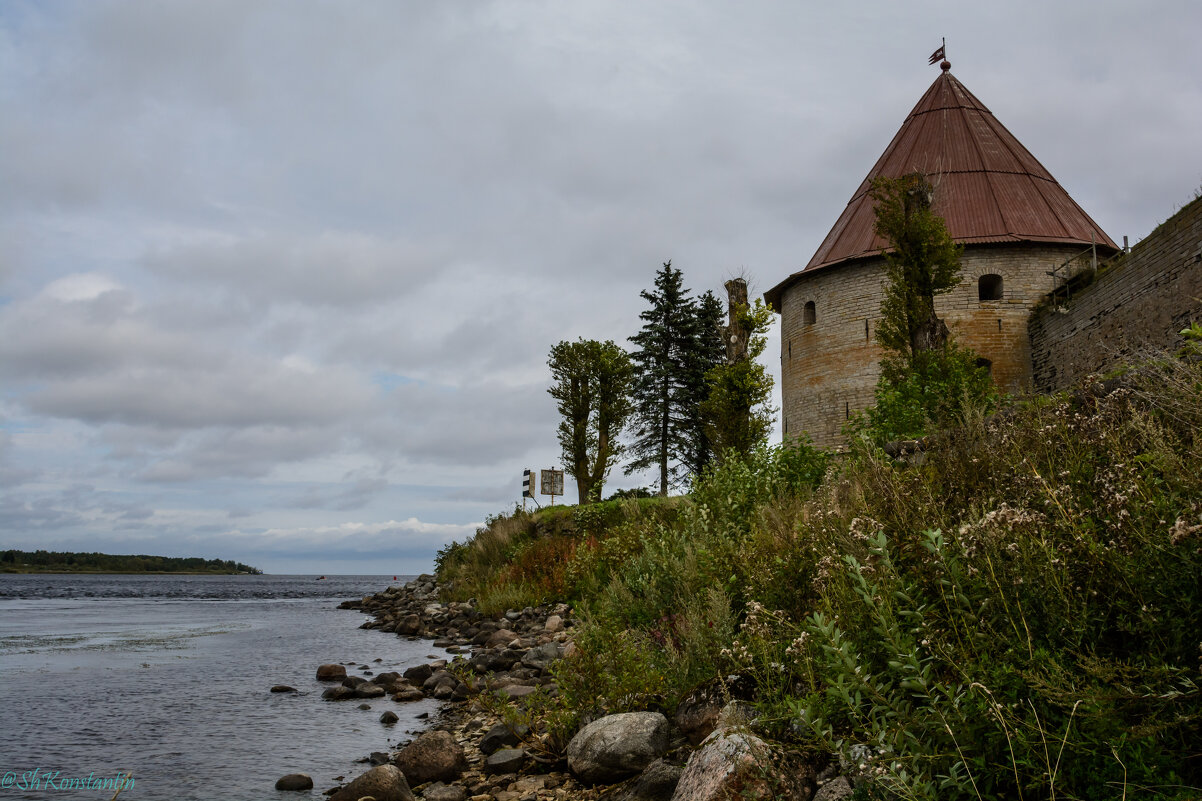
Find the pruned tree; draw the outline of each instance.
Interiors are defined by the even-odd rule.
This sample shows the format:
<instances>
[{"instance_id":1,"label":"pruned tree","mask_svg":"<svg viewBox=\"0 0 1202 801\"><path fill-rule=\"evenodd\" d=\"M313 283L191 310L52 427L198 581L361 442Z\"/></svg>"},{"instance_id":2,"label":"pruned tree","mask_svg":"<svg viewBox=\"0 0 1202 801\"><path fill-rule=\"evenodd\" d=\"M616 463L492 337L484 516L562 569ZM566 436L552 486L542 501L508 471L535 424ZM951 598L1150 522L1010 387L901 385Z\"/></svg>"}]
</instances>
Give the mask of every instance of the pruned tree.
<instances>
[{"instance_id":1,"label":"pruned tree","mask_svg":"<svg viewBox=\"0 0 1202 801\"><path fill-rule=\"evenodd\" d=\"M601 342L582 338L575 342L563 341L552 348L548 362L554 382L548 391L557 403L557 408L562 418L557 431L566 473L576 479L579 504L600 500L603 485L609 471L625 450L618 437L628 422L632 410L631 387L634 373L629 355L612 341Z\"/></svg>"},{"instance_id":2,"label":"pruned tree","mask_svg":"<svg viewBox=\"0 0 1202 801\"><path fill-rule=\"evenodd\" d=\"M708 394L700 409L709 442L719 459L732 455L745 455L767 440L771 432L776 410L771 406L774 381L764 366L756 361L766 348L768 331L772 320L772 311L758 298L753 305L748 305L745 279L727 281L729 323L722 329L725 348L725 361L710 370L707 376Z\"/></svg>"}]
</instances>

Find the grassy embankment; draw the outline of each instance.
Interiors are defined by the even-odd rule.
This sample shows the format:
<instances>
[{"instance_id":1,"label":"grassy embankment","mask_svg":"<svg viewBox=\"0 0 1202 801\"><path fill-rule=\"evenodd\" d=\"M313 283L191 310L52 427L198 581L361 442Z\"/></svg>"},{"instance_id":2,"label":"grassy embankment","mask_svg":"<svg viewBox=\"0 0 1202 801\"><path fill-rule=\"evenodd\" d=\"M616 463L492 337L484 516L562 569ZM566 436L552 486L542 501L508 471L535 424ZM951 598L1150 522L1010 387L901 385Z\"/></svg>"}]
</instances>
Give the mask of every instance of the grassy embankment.
<instances>
[{"instance_id":1,"label":"grassy embankment","mask_svg":"<svg viewBox=\"0 0 1202 801\"><path fill-rule=\"evenodd\" d=\"M558 667L560 694L535 711L570 729L573 716L653 707L671 713L683 693L716 676L742 671L757 680L757 730L788 748L845 755L854 744L870 746L877 793L889 798L1198 798L1202 773L1202 365L1197 360L1154 363L1127 374L1115 392L1091 385L1067 396L1023 399L992 418L969 414L959 427L936 436L920 465L895 462L868 444L856 443L842 460L805 447L768 450L708 474L687 497L606 503L495 518L472 541L443 550L438 573L455 598L475 597L492 611L561 599L573 603L586 621L577 636L578 655Z\"/></svg>"}]
</instances>

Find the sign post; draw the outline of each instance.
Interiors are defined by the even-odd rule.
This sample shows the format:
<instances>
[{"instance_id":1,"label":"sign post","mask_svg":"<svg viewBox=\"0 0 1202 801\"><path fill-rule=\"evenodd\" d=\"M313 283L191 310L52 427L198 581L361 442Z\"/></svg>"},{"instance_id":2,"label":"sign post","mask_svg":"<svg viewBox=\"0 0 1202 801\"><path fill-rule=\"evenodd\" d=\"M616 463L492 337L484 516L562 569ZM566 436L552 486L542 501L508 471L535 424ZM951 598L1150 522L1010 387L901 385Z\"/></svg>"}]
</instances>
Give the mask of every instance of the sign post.
<instances>
[{"instance_id":1,"label":"sign post","mask_svg":"<svg viewBox=\"0 0 1202 801\"><path fill-rule=\"evenodd\" d=\"M551 495L551 506L554 506L554 497L557 495L562 496L564 493L564 471L554 469L540 470L540 483L541 494L547 495Z\"/></svg>"},{"instance_id":2,"label":"sign post","mask_svg":"<svg viewBox=\"0 0 1202 801\"><path fill-rule=\"evenodd\" d=\"M522 503L523 511L526 511L526 500L534 497L533 486L533 471L529 469L523 469L522 492Z\"/></svg>"}]
</instances>

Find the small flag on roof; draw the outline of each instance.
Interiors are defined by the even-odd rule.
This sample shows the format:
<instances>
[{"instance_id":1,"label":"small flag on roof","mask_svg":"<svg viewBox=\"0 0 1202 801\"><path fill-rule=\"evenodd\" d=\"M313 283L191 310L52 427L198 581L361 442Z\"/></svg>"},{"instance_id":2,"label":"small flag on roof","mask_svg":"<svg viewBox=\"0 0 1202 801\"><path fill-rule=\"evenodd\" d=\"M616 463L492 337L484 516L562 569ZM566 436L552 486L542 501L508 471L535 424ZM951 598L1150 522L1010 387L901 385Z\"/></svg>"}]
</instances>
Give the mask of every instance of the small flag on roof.
<instances>
[{"instance_id":1,"label":"small flag on roof","mask_svg":"<svg viewBox=\"0 0 1202 801\"><path fill-rule=\"evenodd\" d=\"M932 65L944 59L945 59L945 39L943 44L930 56L928 63Z\"/></svg>"}]
</instances>

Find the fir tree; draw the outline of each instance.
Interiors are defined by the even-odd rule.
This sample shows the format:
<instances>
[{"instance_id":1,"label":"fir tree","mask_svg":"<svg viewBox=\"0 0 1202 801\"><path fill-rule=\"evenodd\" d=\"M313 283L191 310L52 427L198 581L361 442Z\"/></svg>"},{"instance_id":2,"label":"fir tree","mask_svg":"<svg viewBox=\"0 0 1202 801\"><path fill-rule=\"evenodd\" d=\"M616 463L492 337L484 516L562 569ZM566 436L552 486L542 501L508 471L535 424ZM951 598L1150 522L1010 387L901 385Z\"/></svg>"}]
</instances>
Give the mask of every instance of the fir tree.
<instances>
[{"instance_id":1,"label":"fir tree","mask_svg":"<svg viewBox=\"0 0 1202 801\"><path fill-rule=\"evenodd\" d=\"M670 485L677 483L690 468L690 457L696 451L697 413L697 390L695 382L698 317L697 307L684 286L682 273L667 261L656 274L653 290L639 293L651 306L639 315L644 322L641 331L629 340L638 348L630 355L635 367L633 420L635 439L629 450L635 458L624 470L629 474L655 466L659 469L659 495L666 496Z\"/></svg>"},{"instance_id":2,"label":"fir tree","mask_svg":"<svg viewBox=\"0 0 1202 801\"><path fill-rule=\"evenodd\" d=\"M712 384L707 376L725 361L726 345L723 336L724 309L722 301L711 291L707 291L699 297L694 305L692 344L689 350L687 374L687 395L686 412L690 418L690 447L683 461L688 471L694 475L701 475L717 454L709 427L704 419L702 407L710 395Z\"/></svg>"}]
</instances>

